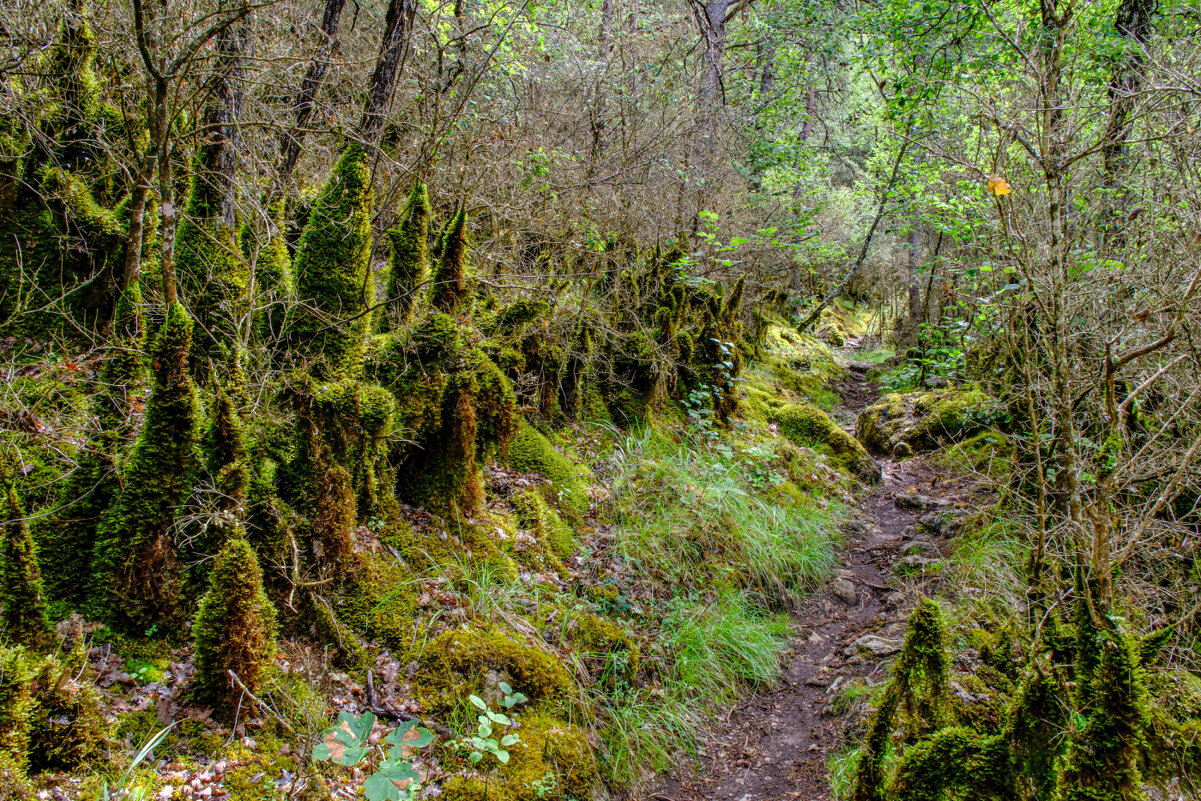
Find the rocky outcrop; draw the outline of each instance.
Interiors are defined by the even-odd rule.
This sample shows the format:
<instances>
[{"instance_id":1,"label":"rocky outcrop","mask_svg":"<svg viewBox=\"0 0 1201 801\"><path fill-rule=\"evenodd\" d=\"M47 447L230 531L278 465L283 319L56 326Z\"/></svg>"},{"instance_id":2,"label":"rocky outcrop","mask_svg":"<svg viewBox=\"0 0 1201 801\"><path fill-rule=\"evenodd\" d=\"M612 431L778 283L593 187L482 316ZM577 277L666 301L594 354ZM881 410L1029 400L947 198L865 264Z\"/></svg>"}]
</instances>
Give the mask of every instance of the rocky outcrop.
<instances>
[{"instance_id":1,"label":"rocky outcrop","mask_svg":"<svg viewBox=\"0 0 1201 801\"><path fill-rule=\"evenodd\" d=\"M998 402L979 389L972 387L889 394L862 412L856 424L856 436L868 449L898 458L905 458L917 452L931 450L964 440L995 424L1001 412Z\"/></svg>"}]
</instances>

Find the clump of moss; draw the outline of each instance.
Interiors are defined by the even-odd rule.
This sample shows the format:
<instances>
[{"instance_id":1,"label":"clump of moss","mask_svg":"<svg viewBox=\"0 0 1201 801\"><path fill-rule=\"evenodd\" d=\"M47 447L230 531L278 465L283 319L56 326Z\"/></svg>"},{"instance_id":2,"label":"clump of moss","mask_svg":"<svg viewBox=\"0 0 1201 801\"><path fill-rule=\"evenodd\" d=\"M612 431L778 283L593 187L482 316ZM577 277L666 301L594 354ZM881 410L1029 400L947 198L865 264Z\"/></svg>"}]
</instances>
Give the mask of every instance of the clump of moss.
<instances>
[{"instance_id":1,"label":"clump of moss","mask_svg":"<svg viewBox=\"0 0 1201 801\"><path fill-rule=\"evenodd\" d=\"M470 294L466 260L469 245L466 227L466 210L460 210L448 225L441 238L437 265L433 278L432 304L436 310L449 313L455 313L468 298Z\"/></svg>"},{"instance_id":2,"label":"clump of moss","mask_svg":"<svg viewBox=\"0 0 1201 801\"><path fill-rule=\"evenodd\" d=\"M414 186L398 229L392 229L387 232L392 247L388 296L395 304L395 317L402 322L407 322L411 317L417 290L429 280L428 251L429 221L431 212L427 188L423 182L417 181Z\"/></svg>"},{"instance_id":3,"label":"clump of moss","mask_svg":"<svg viewBox=\"0 0 1201 801\"><path fill-rule=\"evenodd\" d=\"M211 704L226 715L232 715L243 699L243 689L232 682L231 672L252 692L258 692L269 670L275 653L276 616L274 608L264 593L262 572L253 550L243 538L229 540L218 555L210 579L209 591L201 601L193 629L196 646L196 695L199 700Z\"/></svg>"},{"instance_id":4,"label":"clump of moss","mask_svg":"<svg viewBox=\"0 0 1201 801\"><path fill-rule=\"evenodd\" d=\"M567 560L575 550L575 541L571 527L565 523L555 510L549 506L540 493L535 490L528 490L514 496L510 500L515 509L518 527L531 533L538 547L543 553L560 562Z\"/></svg>"},{"instance_id":5,"label":"clump of moss","mask_svg":"<svg viewBox=\"0 0 1201 801\"><path fill-rule=\"evenodd\" d=\"M897 801L925 801L944 798L949 789L962 793L966 791L976 798L1010 799L1015 797L1013 775L1011 771L1009 743L1005 735L983 735L969 728L951 727L943 729L906 751L891 785L888 797Z\"/></svg>"},{"instance_id":6,"label":"clump of moss","mask_svg":"<svg viewBox=\"0 0 1201 801\"><path fill-rule=\"evenodd\" d=\"M572 679L558 659L534 646L519 643L498 627L448 630L427 645L419 661L420 669L417 677L418 693L427 711L435 715L447 713L464 702L468 695L482 693L488 672L493 671L516 690L523 693L532 701L563 701L573 689Z\"/></svg>"},{"instance_id":7,"label":"clump of moss","mask_svg":"<svg viewBox=\"0 0 1201 801\"><path fill-rule=\"evenodd\" d=\"M208 470L212 478L217 497L216 535L213 550L219 549L227 538L238 535L242 529L242 514L246 501L250 479L249 458L245 440L244 423L228 392L218 387L214 401L214 409L205 443Z\"/></svg>"},{"instance_id":8,"label":"clump of moss","mask_svg":"<svg viewBox=\"0 0 1201 801\"><path fill-rule=\"evenodd\" d=\"M523 419L518 422L515 439L509 449L508 464L517 470L537 473L551 480L561 506L576 516L582 516L587 513L591 503L586 469L575 464L557 450L544 435Z\"/></svg>"},{"instance_id":9,"label":"clump of moss","mask_svg":"<svg viewBox=\"0 0 1201 801\"><path fill-rule=\"evenodd\" d=\"M291 348L309 357L331 376L349 376L361 365L367 334L371 327L368 305L374 296L372 276L370 268L372 199L370 172L365 152L356 144L351 144L338 161L322 193L314 203L298 245L294 263L298 294L306 303L294 312L288 339Z\"/></svg>"},{"instance_id":10,"label":"clump of moss","mask_svg":"<svg viewBox=\"0 0 1201 801\"><path fill-rule=\"evenodd\" d=\"M413 576L403 565L389 554L365 552L356 555L347 588L336 602L339 616L348 626L368 639L377 642L398 659L403 658L417 637L414 624L417 608L416 594L410 586Z\"/></svg>"},{"instance_id":11,"label":"clump of moss","mask_svg":"<svg viewBox=\"0 0 1201 801\"><path fill-rule=\"evenodd\" d=\"M862 413L856 425L856 436L869 448L899 457L965 440L993 424L998 416L999 408L995 401L978 388L887 395Z\"/></svg>"},{"instance_id":12,"label":"clump of moss","mask_svg":"<svg viewBox=\"0 0 1201 801\"><path fill-rule=\"evenodd\" d=\"M0 488L4 493L3 512L4 520L0 522L0 605L2 609L3 630L0 634L11 642L34 646L48 643L54 634L47 615L47 609L35 546L24 510L17 494L14 478L9 465L0 459Z\"/></svg>"},{"instance_id":13,"label":"clump of moss","mask_svg":"<svg viewBox=\"0 0 1201 801\"><path fill-rule=\"evenodd\" d=\"M98 433L77 458L77 467L63 483L56 507L61 510L61 517L46 518L35 530L42 552L54 555L54 569L46 571L44 576L49 597L81 610L88 600L98 525L102 515L115 501L121 486L117 460L132 435L132 413L137 394L143 384L145 369L142 359L143 319L142 299L139 283L135 280L125 289L114 316L113 337L104 353L104 360L100 372L100 386L91 399L92 412L97 424Z\"/></svg>"},{"instance_id":14,"label":"clump of moss","mask_svg":"<svg viewBox=\"0 0 1201 801\"><path fill-rule=\"evenodd\" d=\"M189 375L187 362L191 344L192 320L178 302L167 309L166 317L150 349L156 377L143 425L124 471L124 485L115 503L102 517L98 531L96 564L99 601L108 623L118 630L134 633L180 623L180 600L178 593L181 571L171 535L179 503L191 487L191 476L196 464L200 411L196 390Z\"/></svg>"},{"instance_id":15,"label":"clump of moss","mask_svg":"<svg viewBox=\"0 0 1201 801\"><path fill-rule=\"evenodd\" d=\"M860 443L836 424L826 413L814 407L800 404L795 404L768 411L769 419L779 424L780 432L795 444L816 448L829 454L837 466L867 480L873 480L879 476L879 469Z\"/></svg>"},{"instance_id":16,"label":"clump of moss","mask_svg":"<svg viewBox=\"0 0 1201 801\"><path fill-rule=\"evenodd\" d=\"M9 756L19 769L34 771L78 769L102 753L109 732L95 688L86 682L80 683L86 659L82 647L78 646L65 661L53 656L35 656L21 647L7 648L0 646L0 753Z\"/></svg>"}]
</instances>

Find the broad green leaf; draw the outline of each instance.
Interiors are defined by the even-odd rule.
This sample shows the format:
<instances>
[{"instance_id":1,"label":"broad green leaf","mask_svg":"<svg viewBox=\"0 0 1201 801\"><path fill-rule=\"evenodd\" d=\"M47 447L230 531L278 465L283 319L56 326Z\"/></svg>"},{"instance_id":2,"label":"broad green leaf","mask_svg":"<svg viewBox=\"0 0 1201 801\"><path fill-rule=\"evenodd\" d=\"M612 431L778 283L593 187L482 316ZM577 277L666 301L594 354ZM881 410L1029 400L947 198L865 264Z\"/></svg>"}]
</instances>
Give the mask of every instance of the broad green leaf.
<instances>
[{"instance_id":1,"label":"broad green leaf","mask_svg":"<svg viewBox=\"0 0 1201 801\"><path fill-rule=\"evenodd\" d=\"M487 704L480 698L473 694L469 696L469 701L474 705L481 710L487 710Z\"/></svg>"},{"instance_id":2,"label":"broad green leaf","mask_svg":"<svg viewBox=\"0 0 1201 801\"><path fill-rule=\"evenodd\" d=\"M515 734L504 735L499 744L503 747L508 747L520 742L519 736Z\"/></svg>"},{"instance_id":3,"label":"broad green leaf","mask_svg":"<svg viewBox=\"0 0 1201 801\"><path fill-rule=\"evenodd\" d=\"M497 750L495 754L498 760L503 764L507 764L509 761L509 752L502 750Z\"/></svg>"},{"instance_id":4,"label":"broad green leaf","mask_svg":"<svg viewBox=\"0 0 1201 801\"><path fill-rule=\"evenodd\" d=\"M363 784L364 793L368 801L402 801L406 796L394 782L381 773L376 773L366 778Z\"/></svg>"}]
</instances>

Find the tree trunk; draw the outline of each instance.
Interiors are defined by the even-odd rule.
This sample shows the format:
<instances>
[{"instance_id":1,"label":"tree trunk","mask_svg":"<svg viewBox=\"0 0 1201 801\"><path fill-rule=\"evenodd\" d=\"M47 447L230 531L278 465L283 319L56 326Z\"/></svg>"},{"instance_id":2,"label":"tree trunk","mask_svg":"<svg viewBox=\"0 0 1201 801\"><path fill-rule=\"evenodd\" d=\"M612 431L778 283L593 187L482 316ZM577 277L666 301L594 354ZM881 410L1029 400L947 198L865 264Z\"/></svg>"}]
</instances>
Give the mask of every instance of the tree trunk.
<instances>
[{"instance_id":1,"label":"tree trunk","mask_svg":"<svg viewBox=\"0 0 1201 801\"><path fill-rule=\"evenodd\" d=\"M238 23L224 28L217 37L217 72L211 79L209 100L204 111L198 170L195 178L197 185L196 196L202 201L202 207L219 226L233 230L237 225L235 181L239 156L238 152L240 136L238 126L243 104L244 61L250 46L250 15L244 15Z\"/></svg>"},{"instance_id":2,"label":"tree trunk","mask_svg":"<svg viewBox=\"0 0 1201 801\"><path fill-rule=\"evenodd\" d=\"M360 132L365 145L372 148L384 124L399 74L402 57L406 52L416 8L415 0L390 0L386 16L385 27L375 68L371 78L369 90L360 127Z\"/></svg>"},{"instance_id":3,"label":"tree trunk","mask_svg":"<svg viewBox=\"0 0 1201 801\"><path fill-rule=\"evenodd\" d=\"M1132 128L1130 117L1143 81L1145 66L1145 48L1152 31L1152 20L1157 4L1156 0L1122 0L1116 13L1114 27L1123 40L1123 50L1116 58L1108 89L1110 107L1102 153L1107 207L1105 225L1106 233L1118 247L1124 244L1125 236L1121 219L1126 211L1126 198L1125 185L1129 170L1128 144Z\"/></svg>"},{"instance_id":4,"label":"tree trunk","mask_svg":"<svg viewBox=\"0 0 1201 801\"><path fill-rule=\"evenodd\" d=\"M731 0L708 0L704 7L704 12L700 21L705 44L701 86L698 98L699 125L705 150L710 153L716 145L715 135L723 99L722 90L722 71L724 51L726 40L726 18Z\"/></svg>"},{"instance_id":5,"label":"tree trunk","mask_svg":"<svg viewBox=\"0 0 1201 801\"><path fill-rule=\"evenodd\" d=\"M280 158L276 179L276 188L272 194L276 197L293 175L315 108L316 96L324 80L336 42L341 16L346 0L326 0L321 27L321 41L303 78L293 106L295 122L292 128L284 133L281 139Z\"/></svg>"},{"instance_id":6,"label":"tree trunk","mask_svg":"<svg viewBox=\"0 0 1201 801\"><path fill-rule=\"evenodd\" d=\"M908 305L909 325L911 332L916 332L922 321L922 311L921 288L919 278L919 268L920 264L919 251L920 236L915 222L908 235L908 244L909 248L908 259Z\"/></svg>"}]
</instances>

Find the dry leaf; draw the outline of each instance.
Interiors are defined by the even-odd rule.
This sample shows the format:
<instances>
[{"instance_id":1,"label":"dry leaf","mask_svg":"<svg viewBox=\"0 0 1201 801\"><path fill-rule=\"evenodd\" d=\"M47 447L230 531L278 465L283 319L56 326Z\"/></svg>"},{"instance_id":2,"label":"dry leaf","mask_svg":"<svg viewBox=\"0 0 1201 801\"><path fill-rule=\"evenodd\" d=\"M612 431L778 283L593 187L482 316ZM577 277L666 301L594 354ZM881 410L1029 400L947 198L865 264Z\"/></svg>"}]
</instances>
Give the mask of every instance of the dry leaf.
<instances>
[{"instance_id":1,"label":"dry leaf","mask_svg":"<svg viewBox=\"0 0 1201 801\"><path fill-rule=\"evenodd\" d=\"M994 195L999 197L1011 194L1011 186L1005 178L997 174L993 174L988 176L987 184L989 189Z\"/></svg>"}]
</instances>

